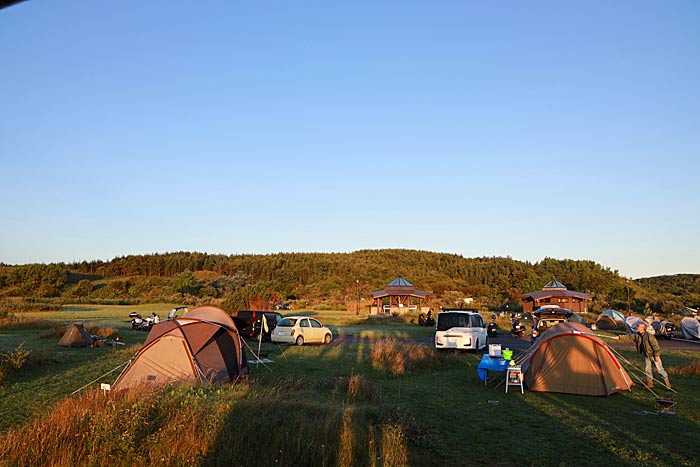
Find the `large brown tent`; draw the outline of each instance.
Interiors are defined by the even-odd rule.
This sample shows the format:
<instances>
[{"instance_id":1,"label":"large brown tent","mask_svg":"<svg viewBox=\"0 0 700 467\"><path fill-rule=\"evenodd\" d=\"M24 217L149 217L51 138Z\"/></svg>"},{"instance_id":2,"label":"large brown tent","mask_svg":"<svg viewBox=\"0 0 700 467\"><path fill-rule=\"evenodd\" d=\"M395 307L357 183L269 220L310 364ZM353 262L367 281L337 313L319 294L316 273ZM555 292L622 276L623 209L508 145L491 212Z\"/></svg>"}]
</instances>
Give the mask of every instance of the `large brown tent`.
<instances>
[{"instance_id":1,"label":"large brown tent","mask_svg":"<svg viewBox=\"0 0 700 467\"><path fill-rule=\"evenodd\" d=\"M526 385L530 391L551 392L587 395L609 395L622 390L630 390L633 383L627 373L605 343L584 326L576 323L565 322L552 327L542 335L523 364Z\"/></svg>"},{"instance_id":2,"label":"large brown tent","mask_svg":"<svg viewBox=\"0 0 700 467\"><path fill-rule=\"evenodd\" d=\"M85 329L83 323L73 323L67 327L66 331L59 341L59 345L67 347L85 347L92 346L94 341L92 337Z\"/></svg>"},{"instance_id":3,"label":"large brown tent","mask_svg":"<svg viewBox=\"0 0 700 467\"><path fill-rule=\"evenodd\" d=\"M140 386L156 387L173 382L186 381L196 382L227 383L248 372L247 359L236 327L230 316L224 311L216 307L206 306L193 309L180 318L176 318L154 325L141 350L114 384L112 389L117 390Z\"/></svg>"}]
</instances>

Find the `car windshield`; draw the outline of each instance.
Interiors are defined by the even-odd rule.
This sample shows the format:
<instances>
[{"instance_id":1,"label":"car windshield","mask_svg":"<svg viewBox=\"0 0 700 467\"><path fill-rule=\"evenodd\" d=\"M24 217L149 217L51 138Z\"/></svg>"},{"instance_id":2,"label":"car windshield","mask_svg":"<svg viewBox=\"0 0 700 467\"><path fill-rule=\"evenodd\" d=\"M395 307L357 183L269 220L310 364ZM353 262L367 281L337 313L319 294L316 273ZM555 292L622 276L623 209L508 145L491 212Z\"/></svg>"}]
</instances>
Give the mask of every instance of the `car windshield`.
<instances>
[{"instance_id":1,"label":"car windshield","mask_svg":"<svg viewBox=\"0 0 700 467\"><path fill-rule=\"evenodd\" d=\"M447 313L443 314L438 314L437 331L444 331L456 327L470 327L470 315L463 313Z\"/></svg>"},{"instance_id":2,"label":"car windshield","mask_svg":"<svg viewBox=\"0 0 700 467\"><path fill-rule=\"evenodd\" d=\"M293 318L283 318L277 325L277 326L282 327L293 327L296 323L297 320Z\"/></svg>"}]
</instances>

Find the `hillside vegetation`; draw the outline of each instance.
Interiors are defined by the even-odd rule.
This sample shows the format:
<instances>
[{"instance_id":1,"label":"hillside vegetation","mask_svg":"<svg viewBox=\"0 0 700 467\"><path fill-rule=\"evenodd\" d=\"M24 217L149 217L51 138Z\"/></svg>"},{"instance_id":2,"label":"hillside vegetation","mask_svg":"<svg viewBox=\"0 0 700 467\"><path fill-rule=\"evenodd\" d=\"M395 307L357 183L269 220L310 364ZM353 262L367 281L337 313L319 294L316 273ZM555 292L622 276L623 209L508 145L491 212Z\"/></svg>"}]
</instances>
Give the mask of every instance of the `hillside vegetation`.
<instances>
[{"instance_id":1,"label":"hillside vegetation","mask_svg":"<svg viewBox=\"0 0 700 467\"><path fill-rule=\"evenodd\" d=\"M520 307L520 293L538 290L554 278L570 289L594 294L592 309L598 311L610 308L627 309L628 293L633 312L674 313L686 306L700 307L700 275L677 275L633 280L629 283L615 271L591 261L546 258L540 262L532 263L501 257L465 258L460 255L411 250L386 249L382 250L363 250L350 253L282 253L266 255L219 255L185 252L117 257L110 261L95 261L65 264L0 265L0 298L17 307L51 307L63 303L129 304L163 302L193 304L214 303L231 311L247 307L265 308L284 302L295 302L297 308L342 309L357 300L358 294L366 300L369 292L381 289L399 274L423 290L434 292L432 305L456 306L463 297L473 297L479 305L493 309Z\"/></svg>"}]
</instances>

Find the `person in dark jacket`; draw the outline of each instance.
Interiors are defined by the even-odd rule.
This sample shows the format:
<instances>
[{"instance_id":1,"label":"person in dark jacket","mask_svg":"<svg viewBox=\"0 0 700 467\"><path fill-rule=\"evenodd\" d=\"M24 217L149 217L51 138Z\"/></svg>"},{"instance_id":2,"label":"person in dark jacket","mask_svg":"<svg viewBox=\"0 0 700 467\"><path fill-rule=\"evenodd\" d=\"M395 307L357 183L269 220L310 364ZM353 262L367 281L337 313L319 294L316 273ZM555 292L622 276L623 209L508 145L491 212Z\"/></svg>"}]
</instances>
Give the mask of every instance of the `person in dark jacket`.
<instances>
[{"instance_id":1,"label":"person in dark jacket","mask_svg":"<svg viewBox=\"0 0 700 467\"><path fill-rule=\"evenodd\" d=\"M652 361L654 362L658 372L664 379L665 385L669 390L671 387L667 373L664 368L660 357L661 349L654 335L647 332L647 324L642 321L636 326L637 333L633 335L638 354L644 357L645 365L645 373L647 377L647 387L653 388Z\"/></svg>"}]
</instances>

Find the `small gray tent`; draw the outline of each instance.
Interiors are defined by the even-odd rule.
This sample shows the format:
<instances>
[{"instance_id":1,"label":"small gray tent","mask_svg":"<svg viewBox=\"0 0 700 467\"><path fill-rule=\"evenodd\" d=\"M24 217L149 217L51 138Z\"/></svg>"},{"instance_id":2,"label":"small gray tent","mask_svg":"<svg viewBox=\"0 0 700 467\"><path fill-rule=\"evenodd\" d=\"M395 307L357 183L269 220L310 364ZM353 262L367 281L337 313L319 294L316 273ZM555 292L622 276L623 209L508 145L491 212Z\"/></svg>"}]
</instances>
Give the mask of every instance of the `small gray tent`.
<instances>
[{"instance_id":1,"label":"small gray tent","mask_svg":"<svg viewBox=\"0 0 700 467\"><path fill-rule=\"evenodd\" d=\"M92 346L94 342L92 337L85 329L83 323L73 323L67 327L66 331L60 340L59 345L67 347L85 347Z\"/></svg>"}]
</instances>

